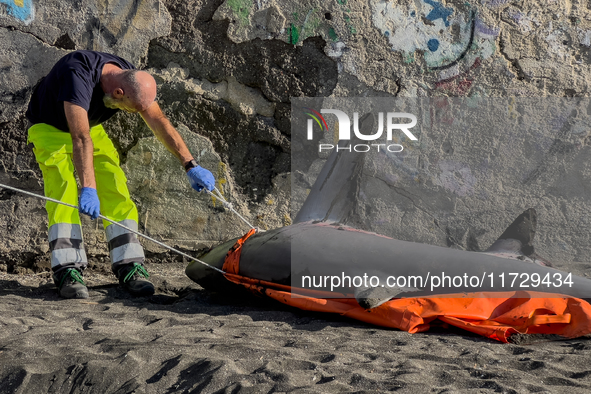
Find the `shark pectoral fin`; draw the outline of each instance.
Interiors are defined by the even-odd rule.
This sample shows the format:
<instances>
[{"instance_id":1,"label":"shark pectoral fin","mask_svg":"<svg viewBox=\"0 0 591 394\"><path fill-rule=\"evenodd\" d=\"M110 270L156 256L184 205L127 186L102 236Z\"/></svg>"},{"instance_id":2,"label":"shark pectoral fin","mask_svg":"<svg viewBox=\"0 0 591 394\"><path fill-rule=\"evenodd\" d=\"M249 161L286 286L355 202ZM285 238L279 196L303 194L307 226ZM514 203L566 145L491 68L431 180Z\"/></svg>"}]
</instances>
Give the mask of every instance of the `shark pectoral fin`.
<instances>
[{"instance_id":1,"label":"shark pectoral fin","mask_svg":"<svg viewBox=\"0 0 591 394\"><path fill-rule=\"evenodd\" d=\"M366 288L355 288L355 298L361 307L367 310L375 308L395 298L402 293L418 291L421 289L413 288L387 287L370 287Z\"/></svg>"}]
</instances>

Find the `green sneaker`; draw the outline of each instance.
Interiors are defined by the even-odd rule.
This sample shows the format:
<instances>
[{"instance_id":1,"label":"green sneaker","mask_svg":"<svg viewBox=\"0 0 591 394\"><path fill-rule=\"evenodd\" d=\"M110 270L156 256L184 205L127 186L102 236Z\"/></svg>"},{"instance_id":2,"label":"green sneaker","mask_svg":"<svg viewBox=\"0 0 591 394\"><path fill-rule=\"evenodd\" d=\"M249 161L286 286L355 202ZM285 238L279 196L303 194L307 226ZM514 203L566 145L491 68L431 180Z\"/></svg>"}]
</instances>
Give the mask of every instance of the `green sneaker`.
<instances>
[{"instance_id":1,"label":"green sneaker","mask_svg":"<svg viewBox=\"0 0 591 394\"><path fill-rule=\"evenodd\" d=\"M58 289L59 295L64 298L88 298L89 296L86 285L83 280L81 271L75 268L67 268L53 275L53 279Z\"/></svg>"},{"instance_id":2,"label":"green sneaker","mask_svg":"<svg viewBox=\"0 0 591 394\"><path fill-rule=\"evenodd\" d=\"M152 283L147 280L149 274L141 263L134 262L134 263L127 264L118 269L117 275L121 286L131 294L137 296L149 296L154 294L155 289Z\"/></svg>"}]
</instances>

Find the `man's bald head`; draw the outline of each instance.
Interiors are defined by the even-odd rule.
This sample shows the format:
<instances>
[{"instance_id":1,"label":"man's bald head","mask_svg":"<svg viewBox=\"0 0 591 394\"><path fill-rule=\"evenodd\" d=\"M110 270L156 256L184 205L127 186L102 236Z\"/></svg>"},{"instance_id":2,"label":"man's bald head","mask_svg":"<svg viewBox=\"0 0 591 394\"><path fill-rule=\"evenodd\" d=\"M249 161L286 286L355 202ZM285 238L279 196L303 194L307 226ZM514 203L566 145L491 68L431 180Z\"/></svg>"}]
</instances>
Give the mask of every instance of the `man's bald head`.
<instances>
[{"instance_id":1,"label":"man's bald head","mask_svg":"<svg viewBox=\"0 0 591 394\"><path fill-rule=\"evenodd\" d=\"M121 83L124 94L136 107L137 111L142 111L148 108L151 103L156 99L156 83L153 77L148 72L137 70L126 70L121 73Z\"/></svg>"},{"instance_id":2,"label":"man's bald head","mask_svg":"<svg viewBox=\"0 0 591 394\"><path fill-rule=\"evenodd\" d=\"M117 74L115 81L115 87L112 92L105 95L104 102L107 107L121 109L130 112L140 112L144 111L155 101L157 88L154 78L148 72L137 70L124 70Z\"/></svg>"}]
</instances>

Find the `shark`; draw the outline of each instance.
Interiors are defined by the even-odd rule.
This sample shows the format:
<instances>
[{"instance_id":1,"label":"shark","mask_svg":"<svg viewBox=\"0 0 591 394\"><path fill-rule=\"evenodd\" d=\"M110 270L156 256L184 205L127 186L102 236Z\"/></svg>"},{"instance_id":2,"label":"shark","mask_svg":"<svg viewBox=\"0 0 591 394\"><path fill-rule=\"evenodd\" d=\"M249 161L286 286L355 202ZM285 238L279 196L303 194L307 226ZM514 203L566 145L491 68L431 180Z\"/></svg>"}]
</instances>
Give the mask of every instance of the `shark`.
<instances>
[{"instance_id":1,"label":"shark","mask_svg":"<svg viewBox=\"0 0 591 394\"><path fill-rule=\"evenodd\" d=\"M387 314L385 308L395 307L397 299L423 303L435 299L502 299L506 306L507 300L536 298L546 306L523 312L535 327L533 316L540 310L550 310L549 300L575 300L591 314L591 280L555 268L535 252L534 241L537 225L537 214L534 208L528 208L512 222L496 241L484 253L398 240L351 226L365 156L342 150L333 151L320 172L310 192L291 225L230 240L215 247L200 257L202 261L226 272L229 257L239 249L238 264L233 271L224 274L192 261L186 268L187 276L205 288L217 291L235 292L244 288L274 297L285 303L312 310L325 310L317 305L338 302L335 312L342 313L342 302L346 302L348 308L358 308L354 315L362 320L373 313L371 319ZM578 334L591 332L590 323ZM558 316L561 312L548 312L548 316ZM312 308L310 302L303 303L302 299L314 300ZM342 141L338 144L344 147L351 141ZM490 321L491 316L484 316L484 321ZM528 331L522 327L514 332ZM375 323L388 326L388 322Z\"/></svg>"}]
</instances>

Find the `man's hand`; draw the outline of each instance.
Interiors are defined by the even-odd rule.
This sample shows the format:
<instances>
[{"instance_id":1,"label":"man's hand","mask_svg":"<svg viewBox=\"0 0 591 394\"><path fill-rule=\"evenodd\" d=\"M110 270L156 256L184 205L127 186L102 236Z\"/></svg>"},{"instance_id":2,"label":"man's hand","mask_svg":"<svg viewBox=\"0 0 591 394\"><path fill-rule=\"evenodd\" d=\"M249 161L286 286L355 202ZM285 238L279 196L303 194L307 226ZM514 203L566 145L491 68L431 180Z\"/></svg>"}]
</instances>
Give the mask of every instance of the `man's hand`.
<instances>
[{"instance_id":1,"label":"man's hand","mask_svg":"<svg viewBox=\"0 0 591 394\"><path fill-rule=\"evenodd\" d=\"M96 189L88 187L83 187L80 196L79 209L82 213L90 216L94 220L99 216L100 212L100 204L97 193Z\"/></svg>"},{"instance_id":2,"label":"man's hand","mask_svg":"<svg viewBox=\"0 0 591 394\"><path fill-rule=\"evenodd\" d=\"M187 173L191 186L197 191L201 191L204 187L211 191L215 188L215 179L212 173L208 170L200 166L198 166L190 169Z\"/></svg>"}]
</instances>

